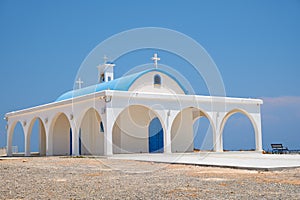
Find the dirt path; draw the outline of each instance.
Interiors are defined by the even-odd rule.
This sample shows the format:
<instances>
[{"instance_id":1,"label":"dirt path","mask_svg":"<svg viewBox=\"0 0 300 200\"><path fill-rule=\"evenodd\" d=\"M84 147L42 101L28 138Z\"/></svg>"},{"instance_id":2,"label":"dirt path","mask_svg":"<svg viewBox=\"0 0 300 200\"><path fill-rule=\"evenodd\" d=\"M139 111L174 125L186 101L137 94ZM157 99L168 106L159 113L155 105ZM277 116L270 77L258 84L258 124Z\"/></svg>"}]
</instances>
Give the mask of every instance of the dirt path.
<instances>
[{"instance_id":1,"label":"dirt path","mask_svg":"<svg viewBox=\"0 0 300 200\"><path fill-rule=\"evenodd\" d=\"M146 162L115 160L96 158L73 158L51 157L35 157L37 158L0 159L0 199L102 199L217 199L300 199L300 168L296 169L268 172L264 172L222 168L205 167L182 165L170 165Z\"/></svg>"}]
</instances>

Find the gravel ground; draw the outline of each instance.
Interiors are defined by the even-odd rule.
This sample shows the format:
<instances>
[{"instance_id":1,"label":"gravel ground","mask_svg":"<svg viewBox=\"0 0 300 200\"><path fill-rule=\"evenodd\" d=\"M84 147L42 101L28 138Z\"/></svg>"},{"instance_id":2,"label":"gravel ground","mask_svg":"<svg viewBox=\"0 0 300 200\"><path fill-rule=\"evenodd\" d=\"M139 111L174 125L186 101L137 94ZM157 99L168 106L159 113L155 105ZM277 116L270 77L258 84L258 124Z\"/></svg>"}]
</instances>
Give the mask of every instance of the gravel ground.
<instances>
[{"instance_id":1,"label":"gravel ground","mask_svg":"<svg viewBox=\"0 0 300 200\"><path fill-rule=\"evenodd\" d=\"M223 168L205 167L173 164L169 165L156 163L95 158L46 157L33 157L29 158L24 158L10 159L0 158L0 199L300 199L300 168L295 169L267 172Z\"/></svg>"}]
</instances>

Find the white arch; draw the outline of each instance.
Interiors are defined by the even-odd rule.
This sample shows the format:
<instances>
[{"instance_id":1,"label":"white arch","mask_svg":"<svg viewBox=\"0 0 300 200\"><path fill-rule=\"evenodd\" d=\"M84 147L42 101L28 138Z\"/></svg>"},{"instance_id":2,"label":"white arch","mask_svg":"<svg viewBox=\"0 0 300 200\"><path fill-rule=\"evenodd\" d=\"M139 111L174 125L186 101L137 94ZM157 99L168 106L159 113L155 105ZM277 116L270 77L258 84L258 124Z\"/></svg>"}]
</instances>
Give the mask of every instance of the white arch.
<instances>
[{"instance_id":1,"label":"white arch","mask_svg":"<svg viewBox=\"0 0 300 200\"><path fill-rule=\"evenodd\" d=\"M57 121L60 116L64 116L67 120L69 127L67 127L72 129L71 123L69 118L68 117L66 113L62 112L57 112L53 118L52 118L50 127L48 136L47 137L47 153L50 155L57 154L64 155L68 154L67 155L70 153L64 152L67 150L63 150L65 151L61 153L57 153L56 149L54 149L55 143L54 138L55 135L54 131L55 125L60 122L57 122ZM74 130L72 130L72 137L74 137ZM69 143L70 145L70 142Z\"/></svg>"},{"instance_id":2,"label":"white arch","mask_svg":"<svg viewBox=\"0 0 300 200\"><path fill-rule=\"evenodd\" d=\"M131 151L127 151L127 152L123 149L119 147L116 141L116 137L118 133L118 131L120 131L119 134L121 134L121 131L120 126L123 126L119 124L118 125L121 115L125 113L123 112L129 111L130 108L136 106L141 107L145 109L149 112L150 111L149 115L153 115L154 116L149 116L149 120L147 121L147 125L144 126L147 127L147 135L148 133L148 128L150 123L152 119L157 118L158 118L161 124L163 130L164 136L164 141L165 139L166 127L164 122L161 117L160 114L150 107L140 104L133 104L126 107L120 112L118 114L113 123L113 146L114 152L123 153L132 153ZM126 134L125 135L129 136L132 134L128 132L127 134L122 128L122 133L125 132ZM148 147L148 144L143 147ZM134 124L137 126L139 126L139 124ZM147 148L147 153L149 150L149 148ZM134 120L130 119L134 122L132 123L135 123ZM148 135L147 137L147 142L148 140ZM104 129L106 128L105 126Z\"/></svg>"},{"instance_id":3,"label":"white arch","mask_svg":"<svg viewBox=\"0 0 300 200\"><path fill-rule=\"evenodd\" d=\"M46 153L46 130L45 125L41 117L37 116L30 121L29 126L27 130L27 133L25 133L25 155L30 156L31 151L30 150L30 146L32 130L34 123L38 120L40 124L40 136L39 147L39 151L40 155L45 155Z\"/></svg>"},{"instance_id":4,"label":"white arch","mask_svg":"<svg viewBox=\"0 0 300 200\"><path fill-rule=\"evenodd\" d=\"M71 122L67 114L68 113L62 112L58 112L51 118L50 123L49 134L52 134L53 132L54 124L55 126L56 121L60 115L65 115L68 120L68 121L71 126Z\"/></svg>"},{"instance_id":5,"label":"white arch","mask_svg":"<svg viewBox=\"0 0 300 200\"><path fill-rule=\"evenodd\" d=\"M79 135L77 136L82 138L80 138L80 143L81 153L83 154L100 155L104 155L104 131L102 134L98 134L100 133L100 123L102 122L103 125L102 119L100 115L97 110L93 107L91 107L87 109L80 115L80 122L78 132L81 132L81 136ZM87 115L91 112L95 113L95 118L89 119L88 124L84 124L87 122L85 117L90 117Z\"/></svg>"},{"instance_id":6,"label":"white arch","mask_svg":"<svg viewBox=\"0 0 300 200\"><path fill-rule=\"evenodd\" d=\"M82 110L80 114L79 115L79 116L76 120L76 122L79 128L81 127L83 120L89 110L94 110L100 118L100 122L101 120L102 119L100 114L97 109L93 106L89 107L85 108L87 109Z\"/></svg>"},{"instance_id":7,"label":"white arch","mask_svg":"<svg viewBox=\"0 0 300 200\"><path fill-rule=\"evenodd\" d=\"M189 106L180 110L175 117L172 123L171 130L171 137L172 143L171 141L172 152L187 152L192 151L192 149L191 145L193 145L194 135L193 125L196 120L201 117L205 117L208 119L213 132L213 137L216 137L216 130L214 122L210 115L203 109L199 107L193 106ZM186 140L184 145L182 138L179 138L179 134L176 134L174 137L175 131L181 131L180 128L183 124L182 119L179 119L179 117L182 117L183 112L188 110L190 109L197 109L203 116L200 115L195 117L191 119L190 124L185 124L189 126L190 130L186 129L185 131L188 132L187 135L189 140ZM180 120L179 125L178 124L177 120ZM182 144L179 143L183 142L182 143ZM174 127L177 126L179 127ZM176 130L174 129L177 128Z\"/></svg>"},{"instance_id":8,"label":"white arch","mask_svg":"<svg viewBox=\"0 0 300 200\"><path fill-rule=\"evenodd\" d=\"M152 112L153 112L155 117L153 117L153 120L156 116L159 119L164 131L166 130L166 125L165 127L164 121L160 115L160 114L150 107L146 105L140 104L132 104L128 106L123 109L118 113L116 118L115 119L118 119L123 112L130 107L135 106L140 106L145 108ZM113 127L117 121L118 120L115 120L114 124Z\"/></svg>"},{"instance_id":9,"label":"white arch","mask_svg":"<svg viewBox=\"0 0 300 200\"><path fill-rule=\"evenodd\" d=\"M225 125L230 117L235 114L238 113L240 113L247 117L250 121L254 130L255 138L256 150L259 150L258 143L257 141L260 139L258 127L255 120L250 113L249 113L245 110L239 108L235 108L228 112L227 113L223 118L220 127L220 137L223 138L223 133ZM222 140L223 142L223 139ZM223 144L222 145L223 147Z\"/></svg>"},{"instance_id":10,"label":"white arch","mask_svg":"<svg viewBox=\"0 0 300 200\"><path fill-rule=\"evenodd\" d=\"M7 156L12 156L12 147L13 137L15 130L16 125L19 123L21 124L19 125L21 125L24 138L24 143L25 141L25 131L24 126L21 120L15 120L15 121L11 123L8 130L7 143Z\"/></svg>"}]
</instances>

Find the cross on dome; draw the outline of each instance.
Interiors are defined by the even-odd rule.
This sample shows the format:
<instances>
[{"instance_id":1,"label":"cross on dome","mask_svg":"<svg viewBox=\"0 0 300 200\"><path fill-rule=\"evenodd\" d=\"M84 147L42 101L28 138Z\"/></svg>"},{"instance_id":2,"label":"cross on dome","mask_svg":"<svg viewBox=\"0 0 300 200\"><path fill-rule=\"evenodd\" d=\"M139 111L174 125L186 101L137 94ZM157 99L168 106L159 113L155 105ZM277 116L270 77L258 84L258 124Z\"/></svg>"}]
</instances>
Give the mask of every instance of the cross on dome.
<instances>
[{"instance_id":1,"label":"cross on dome","mask_svg":"<svg viewBox=\"0 0 300 200\"><path fill-rule=\"evenodd\" d=\"M158 65L158 61L161 59L159 58L157 53L156 52L152 58L151 58L154 62L155 67L156 69Z\"/></svg>"},{"instance_id":2,"label":"cross on dome","mask_svg":"<svg viewBox=\"0 0 300 200\"><path fill-rule=\"evenodd\" d=\"M78 89L81 89L81 87L83 83L83 82L80 77L79 78L76 82L77 85L78 83Z\"/></svg>"}]
</instances>

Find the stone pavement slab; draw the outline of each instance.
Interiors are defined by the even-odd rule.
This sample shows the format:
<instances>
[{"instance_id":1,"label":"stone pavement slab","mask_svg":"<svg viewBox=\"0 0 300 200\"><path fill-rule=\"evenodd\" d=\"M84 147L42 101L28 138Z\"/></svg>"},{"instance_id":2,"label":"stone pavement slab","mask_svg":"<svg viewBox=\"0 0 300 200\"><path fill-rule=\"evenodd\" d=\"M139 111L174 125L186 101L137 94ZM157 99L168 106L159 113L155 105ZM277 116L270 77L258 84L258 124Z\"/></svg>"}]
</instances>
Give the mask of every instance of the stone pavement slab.
<instances>
[{"instance_id":1,"label":"stone pavement slab","mask_svg":"<svg viewBox=\"0 0 300 200\"><path fill-rule=\"evenodd\" d=\"M161 154L118 154L114 155L109 159L119 159L132 160L143 161L158 162L167 163L188 164L204 166L213 166L224 167L237 168L259 170L264 170L266 171L300 167L300 154L264 154L256 152L224 152L220 153L216 152L202 152L200 153L183 153Z\"/></svg>"}]
</instances>

